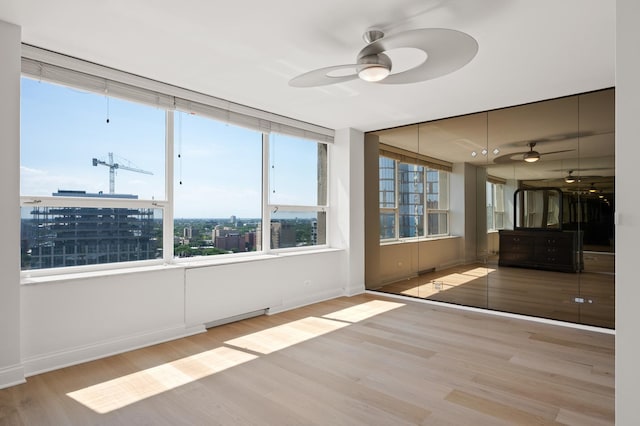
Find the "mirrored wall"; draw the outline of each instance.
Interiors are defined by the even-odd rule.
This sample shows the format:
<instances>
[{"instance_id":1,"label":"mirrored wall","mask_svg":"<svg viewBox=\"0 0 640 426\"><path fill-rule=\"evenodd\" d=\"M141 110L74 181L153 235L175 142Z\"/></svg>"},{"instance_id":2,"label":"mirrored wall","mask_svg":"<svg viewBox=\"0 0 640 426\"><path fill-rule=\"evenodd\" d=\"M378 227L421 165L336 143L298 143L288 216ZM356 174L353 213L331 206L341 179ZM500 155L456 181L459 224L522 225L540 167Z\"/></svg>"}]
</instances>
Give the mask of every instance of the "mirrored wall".
<instances>
[{"instance_id":1,"label":"mirrored wall","mask_svg":"<svg viewBox=\"0 0 640 426\"><path fill-rule=\"evenodd\" d=\"M365 140L366 270L366 288L421 298L572 322L614 328L615 254L613 211L615 195L615 135L614 88L601 91L368 133Z\"/></svg>"}]
</instances>

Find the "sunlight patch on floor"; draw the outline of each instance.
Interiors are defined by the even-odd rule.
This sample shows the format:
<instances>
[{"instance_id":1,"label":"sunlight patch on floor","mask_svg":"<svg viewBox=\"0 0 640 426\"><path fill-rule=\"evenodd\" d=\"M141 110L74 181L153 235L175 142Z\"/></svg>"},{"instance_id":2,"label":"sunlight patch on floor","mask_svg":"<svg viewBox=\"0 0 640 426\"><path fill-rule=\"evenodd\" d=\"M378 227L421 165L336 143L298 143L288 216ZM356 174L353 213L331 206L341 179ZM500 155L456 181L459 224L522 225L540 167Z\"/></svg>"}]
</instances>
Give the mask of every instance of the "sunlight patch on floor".
<instances>
[{"instance_id":1,"label":"sunlight patch on floor","mask_svg":"<svg viewBox=\"0 0 640 426\"><path fill-rule=\"evenodd\" d=\"M268 354L311 339L339 329L349 325L348 323L322 318L312 317L306 318L294 321L227 341L224 343L239 348L263 354Z\"/></svg>"},{"instance_id":2,"label":"sunlight patch on floor","mask_svg":"<svg viewBox=\"0 0 640 426\"><path fill-rule=\"evenodd\" d=\"M367 302L346 308L329 314L323 315L324 318L355 323L389 311L400 307L405 306L405 304L394 302L379 300L372 300L374 301Z\"/></svg>"},{"instance_id":3,"label":"sunlight patch on floor","mask_svg":"<svg viewBox=\"0 0 640 426\"><path fill-rule=\"evenodd\" d=\"M203 352L171 362L147 369L68 393L68 396L98 413L104 414L161 393L195 381L257 358L257 356L241 351L225 347L221 347Z\"/></svg>"},{"instance_id":4,"label":"sunlight patch on floor","mask_svg":"<svg viewBox=\"0 0 640 426\"><path fill-rule=\"evenodd\" d=\"M432 275L423 282L402 290L398 293L405 295L425 298L444 291L473 282L479 278L486 277L496 269L484 267L476 267L464 271L451 273L444 275Z\"/></svg>"}]
</instances>

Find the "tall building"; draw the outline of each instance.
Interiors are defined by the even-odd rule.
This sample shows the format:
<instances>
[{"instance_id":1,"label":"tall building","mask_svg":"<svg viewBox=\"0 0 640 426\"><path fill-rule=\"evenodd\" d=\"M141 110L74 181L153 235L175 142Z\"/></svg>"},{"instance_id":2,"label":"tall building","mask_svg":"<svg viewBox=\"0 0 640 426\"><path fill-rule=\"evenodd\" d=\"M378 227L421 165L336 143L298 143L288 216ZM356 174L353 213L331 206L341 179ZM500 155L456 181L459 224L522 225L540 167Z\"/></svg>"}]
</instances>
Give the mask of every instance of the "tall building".
<instances>
[{"instance_id":1,"label":"tall building","mask_svg":"<svg viewBox=\"0 0 640 426\"><path fill-rule=\"evenodd\" d=\"M193 230L191 226L190 226L183 228L183 236L185 239L189 239L193 238Z\"/></svg>"},{"instance_id":2,"label":"tall building","mask_svg":"<svg viewBox=\"0 0 640 426\"><path fill-rule=\"evenodd\" d=\"M154 235L154 209L118 208L61 207L36 207L29 211L31 218L23 218L23 234L21 239L22 257L21 261L23 269L35 269L153 259L159 248L159 242ZM91 198L116 198L137 199L137 195L90 193L83 191L61 190L51 195Z\"/></svg>"},{"instance_id":3,"label":"tall building","mask_svg":"<svg viewBox=\"0 0 640 426\"><path fill-rule=\"evenodd\" d=\"M294 224L290 221L272 221L270 226L271 236L271 249L294 247L296 246L296 232ZM261 224L258 224L255 237L257 250L262 250L262 233Z\"/></svg>"},{"instance_id":4,"label":"tall building","mask_svg":"<svg viewBox=\"0 0 640 426\"><path fill-rule=\"evenodd\" d=\"M399 217L400 235L404 237L413 237L423 235L423 227L424 205L423 201L424 187L423 177L424 169L422 166L404 163L399 164L399 172L398 176L399 182Z\"/></svg>"},{"instance_id":5,"label":"tall building","mask_svg":"<svg viewBox=\"0 0 640 426\"><path fill-rule=\"evenodd\" d=\"M225 227L218 225L214 228L213 235L213 242L215 247L223 250L239 252L237 251L245 251L245 245L243 236L236 230L229 227Z\"/></svg>"}]
</instances>

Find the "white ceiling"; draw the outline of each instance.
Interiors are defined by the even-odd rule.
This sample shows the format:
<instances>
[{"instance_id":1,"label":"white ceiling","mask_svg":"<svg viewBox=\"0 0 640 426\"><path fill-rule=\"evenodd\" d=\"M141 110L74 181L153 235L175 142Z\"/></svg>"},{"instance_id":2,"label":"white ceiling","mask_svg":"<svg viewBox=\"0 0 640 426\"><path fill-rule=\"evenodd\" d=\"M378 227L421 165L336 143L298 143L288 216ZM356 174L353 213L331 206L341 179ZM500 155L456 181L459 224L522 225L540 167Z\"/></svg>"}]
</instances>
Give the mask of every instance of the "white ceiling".
<instances>
[{"instance_id":1,"label":"white ceiling","mask_svg":"<svg viewBox=\"0 0 640 426\"><path fill-rule=\"evenodd\" d=\"M296 0L244 1L182 0L0 0L0 19L22 26L23 42L260 109L335 129L350 127L368 131L530 102L614 86L615 0L326 0L311 2ZM389 34L409 29L428 27L450 28L466 32L479 42L479 53L467 66L451 74L434 80L408 85L382 85L354 81L321 88L290 88L287 81L300 73L324 66L353 63L357 52L365 45L361 37L364 30L373 26L381 27Z\"/></svg>"}]
</instances>

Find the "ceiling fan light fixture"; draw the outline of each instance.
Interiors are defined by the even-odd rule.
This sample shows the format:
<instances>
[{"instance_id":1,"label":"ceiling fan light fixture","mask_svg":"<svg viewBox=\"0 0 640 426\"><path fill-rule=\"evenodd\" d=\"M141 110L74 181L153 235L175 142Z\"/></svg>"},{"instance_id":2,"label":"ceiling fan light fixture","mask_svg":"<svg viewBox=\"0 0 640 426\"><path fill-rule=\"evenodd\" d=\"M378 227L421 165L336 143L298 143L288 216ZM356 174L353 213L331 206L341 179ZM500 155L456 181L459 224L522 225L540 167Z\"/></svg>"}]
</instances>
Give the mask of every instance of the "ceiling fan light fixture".
<instances>
[{"instance_id":1,"label":"ceiling fan light fixture","mask_svg":"<svg viewBox=\"0 0 640 426\"><path fill-rule=\"evenodd\" d=\"M530 163L537 162L540 158L540 154L536 151L531 150L531 151L528 152L524 154L524 161Z\"/></svg>"},{"instance_id":2,"label":"ceiling fan light fixture","mask_svg":"<svg viewBox=\"0 0 640 426\"><path fill-rule=\"evenodd\" d=\"M361 69L358 73L359 78L365 81L370 82L375 82L380 81L387 77L390 73L389 69L379 65L374 65Z\"/></svg>"},{"instance_id":3,"label":"ceiling fan light fixture","mask_svg":"<svg viewBox=\"0 0 640 426\"><path fill-rule=\"evenodd\" d=\"M389 76L391 69L391 60L387 55L380 53L381 54L370 55L362 57L358 60L358 77L363 80L369 82L377 82L382 80Z\"/></svg>"},{"instance_id":4,"label":"ceiling fan light fixture","mask_svg":"<svg viewBox=\"0 0 640 426\"><path fill-rule=\"evenodd\" d=\"M571 170L565 178L565 182L570 184L576 182L576 177L572 175L573 171Z\"/></svg>"}]
</instances>

